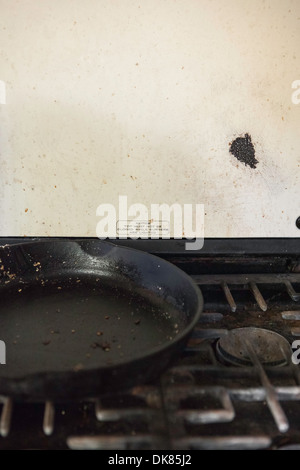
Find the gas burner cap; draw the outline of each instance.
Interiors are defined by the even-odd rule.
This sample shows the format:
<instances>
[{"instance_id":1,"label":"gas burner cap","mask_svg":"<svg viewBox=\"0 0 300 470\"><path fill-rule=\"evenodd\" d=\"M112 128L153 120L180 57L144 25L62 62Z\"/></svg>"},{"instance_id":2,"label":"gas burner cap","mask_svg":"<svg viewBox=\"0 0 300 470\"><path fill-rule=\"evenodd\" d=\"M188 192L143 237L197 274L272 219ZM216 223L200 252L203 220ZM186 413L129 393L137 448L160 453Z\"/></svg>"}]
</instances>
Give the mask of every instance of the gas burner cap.
<instances>
[{"instance_id":1,"label":"gas burner cap","mask_svg":"<svg viewBox=\"0 0 300 470\"><path fill-rule=\"evenodd\" d=\"M252 327L232 329L218 340L216 348L219 359L224 363L239 366L252 366L253 364L249 357L249 354L247 350L246 341L250 343L257 357L262 364L266 366L282 366L287 364L287 359L291 354L291 349L287 340L282 336L275 332L270 330Z\"/></svg>"}]
</instances>

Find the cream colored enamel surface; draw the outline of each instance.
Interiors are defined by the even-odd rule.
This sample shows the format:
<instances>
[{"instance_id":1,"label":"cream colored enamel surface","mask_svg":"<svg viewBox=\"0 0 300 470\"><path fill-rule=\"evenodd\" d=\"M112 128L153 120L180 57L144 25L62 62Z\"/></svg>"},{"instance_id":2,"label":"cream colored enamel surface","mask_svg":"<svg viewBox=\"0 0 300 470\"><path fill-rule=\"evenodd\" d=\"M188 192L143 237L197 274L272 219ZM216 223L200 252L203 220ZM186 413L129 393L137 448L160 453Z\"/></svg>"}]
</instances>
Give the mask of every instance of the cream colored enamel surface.
<instances>
[{"instance_id":1,"label":"cream colored enamel surface","mask_svg":"<svg viewBox=\"0 0 300 470\"><path fill-rule=\"evenodd\" d=\"M205 203L205 237L277 237L300 236L294 222L300 214L300 105L292 104L292 83L300 77L300 2L296 0L139 0L0 0L0 80L6 84L6 104L0 104L0 146L1 180L0 190L1 236L96 236L96 207L103 202L117 203L119 193L128 196L128 203ZM246 132L251 134L259 163L254 170L237 161L229 152L229 142Z\"/></svg>"}]
</instances>

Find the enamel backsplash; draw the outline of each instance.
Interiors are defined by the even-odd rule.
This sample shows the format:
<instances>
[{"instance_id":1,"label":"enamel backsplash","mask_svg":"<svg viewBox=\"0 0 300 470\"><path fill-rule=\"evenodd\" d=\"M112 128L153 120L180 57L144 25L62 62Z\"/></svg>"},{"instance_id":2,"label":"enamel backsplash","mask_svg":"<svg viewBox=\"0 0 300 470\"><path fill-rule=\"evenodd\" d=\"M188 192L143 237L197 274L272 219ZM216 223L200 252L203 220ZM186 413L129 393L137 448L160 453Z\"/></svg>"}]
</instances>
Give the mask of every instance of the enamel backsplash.
<instances>
[{"instance_id":1,"label":"enamel backsplash","mask_svg":"<svg viewBox=\"0 0 300 470\"><path fill-rule=\"evenodd\" d=\"M96 236L96 208L102 203L118 204L118 195L126 195L129 203L204 204L205 237L298 237L300 232L295 223L300 214L300 90L300 19L300 2L296 0L86 0L0 0L0 207L1 213L0 236ZM255 154L256 164L248 164L242 153L230 153L231 144L239 137L251 140Z\"/></svg>"}]
</instances>

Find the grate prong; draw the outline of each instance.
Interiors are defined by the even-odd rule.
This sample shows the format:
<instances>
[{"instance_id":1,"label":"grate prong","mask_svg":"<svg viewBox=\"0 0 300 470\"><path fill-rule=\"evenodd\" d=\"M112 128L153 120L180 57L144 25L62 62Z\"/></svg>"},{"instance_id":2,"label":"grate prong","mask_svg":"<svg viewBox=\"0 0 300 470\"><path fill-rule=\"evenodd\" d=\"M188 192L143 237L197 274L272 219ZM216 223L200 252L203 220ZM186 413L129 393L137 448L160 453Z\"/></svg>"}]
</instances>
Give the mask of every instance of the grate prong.
<instances>
[{"instance_id":1,"label":"grate prong","mask_svg":"<svg viewBox=\"0 0 300 470\"><path fill-rule=\"evenodd\" d=\"M267 305L256 283L254 282L250 282L249 285L249 287L253 294L257 303L262 311L267 311Z\"/></svg>"},{"instance_id":2,"label":"grate prong","mask_svg":"<svg viewBox=\"0 0 300 470\"><path fill-rule=\"evenodd\" d=\"M221 283L221 285L223 290L227 301L230 306L231 310L233 313L236 312L237 307L232 295L230 288L229 288L227 283L225 281Z\"/></svg>"},{"instance_id":3,"label":"grate prong","mask_svg":"<svg viewBox=\"0 0 300 470\"><path fill-rule=\"evenodd\" d=\"M11 398L8 397L4 399L3 404L0 421L0 433L2 437L4 437L8 436L10 430L11 424L11 419L13 407L13 402Z\"/></svg>"},{"instance_id":4,"label":"grate prong","mask_svg":"<svg viewBox=\"0 0 300 470\"><path fill-rule=\"evenodd\" d=\"M285 283L286 288L288 293L290 297L293 301L299 301L300 299L300 293L297 293L292 285L290 281L286 280Z\"/></svg>"},{"instance_id":5,"label":"grate prong","mask_svg":"<svg viewBox=\"0 0 300 470\"><path fill-rule=\"evenodd\" d=\"M253 348L251 344L248 340L245 340L247 350L250 358L259 375L262 384L265 390L267 403L275 421L279 431L283 433L288 431L289 425L287 418L281 406L275 389L270 382L264 369Z\"/></svg>"},{"instance_id":6,"label":"grate prong","mask_svg":"<svg viewBox=\"0 0 300 470\"><path fill-rule=\"evenodd\" d=\"M52 402L50 401L46 401L45 404L44 414L43 423L43 431L45 435L49 436L53 433L54 429L55 408Z\"/></svg>"}]
</instances>

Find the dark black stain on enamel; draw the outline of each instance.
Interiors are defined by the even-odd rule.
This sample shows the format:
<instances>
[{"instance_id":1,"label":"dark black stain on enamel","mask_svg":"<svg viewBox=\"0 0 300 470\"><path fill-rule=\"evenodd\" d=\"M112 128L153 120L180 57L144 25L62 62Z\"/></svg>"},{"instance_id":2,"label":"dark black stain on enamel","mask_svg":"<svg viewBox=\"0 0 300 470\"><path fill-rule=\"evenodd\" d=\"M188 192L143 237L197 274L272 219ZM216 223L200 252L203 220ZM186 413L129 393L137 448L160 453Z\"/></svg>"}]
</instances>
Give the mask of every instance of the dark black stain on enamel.
<instances>
[{"instance_id":1,"label":"dark black stain on enamel","mask_svg":"<svg viewBox=\"0 0 300 470\"><path fill-rule=\"evenodd\" d=\"M258 162L255 157L255 150L251 140L251 137L247 132L244 137L239 137L234 140L230 145L230 149L229 150L232 155L240 161L254 169L255 169Z\"/></svg>"}]
</instances>

